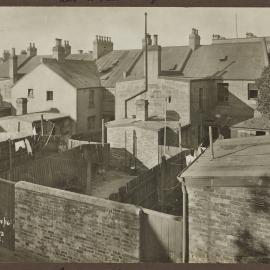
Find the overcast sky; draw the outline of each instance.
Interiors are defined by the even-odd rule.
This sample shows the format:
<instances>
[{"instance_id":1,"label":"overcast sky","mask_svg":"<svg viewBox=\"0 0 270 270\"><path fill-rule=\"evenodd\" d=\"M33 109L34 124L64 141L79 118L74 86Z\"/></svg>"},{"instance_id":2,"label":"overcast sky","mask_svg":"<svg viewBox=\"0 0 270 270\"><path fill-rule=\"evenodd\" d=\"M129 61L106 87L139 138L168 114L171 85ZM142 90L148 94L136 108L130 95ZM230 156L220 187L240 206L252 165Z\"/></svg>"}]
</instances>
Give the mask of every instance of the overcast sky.
<instances>
[{"instance_id":1,"label":"overcast sky","mask_svg":"<svg viewBox=\"0 0 270 270\"><path fill-rule=\"evenodd\" d=\"M103 35L112 37L115 49L141 48L141 40L144 34L144 12L148 11L148 33L159 35L159 43L164 46L169 45L186 45L188 41L188 36L192 28L197 28L201 37L201 44L210 44L213 33L228 37L236 37L235 16L237 12L238 22L238 37L244 37L246 32L252 32L258 36L270 36L270 8L175 8L141 8L81 7L74 8L66 7L0 7L0 51L14 47L18 52L26 48L29 42L35 42L38 49L38 54L50 54L56 37L69 40L72 47L72 52L77 52L78 48L87 51L92 50L92 43L96 35Z\"/></svg>"}]
</instances>

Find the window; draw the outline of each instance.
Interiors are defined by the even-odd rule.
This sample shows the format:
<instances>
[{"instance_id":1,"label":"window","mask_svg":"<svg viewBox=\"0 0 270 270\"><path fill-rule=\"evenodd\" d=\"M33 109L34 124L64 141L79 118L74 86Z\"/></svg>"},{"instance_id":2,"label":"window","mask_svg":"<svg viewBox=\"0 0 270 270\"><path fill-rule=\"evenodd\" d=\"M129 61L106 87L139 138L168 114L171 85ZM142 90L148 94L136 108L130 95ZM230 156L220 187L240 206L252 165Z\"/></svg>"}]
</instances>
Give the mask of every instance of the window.
<instances>
[{"instance_id":1,"label":"window","mask_svg":"<svg viewBox=\"0 0 270 270\"><path fill-rule=\"evenodd\" d=\"M53 91L47 91L47 101L53 100Z\"/></svg>"},{"instance_id":2,"label":"window","mask_svg":"<svg viewBox=\"0 0 270 270\"><path fill-rule=\"evenodd\" d=\"M95 129L95 116L89 116L87 119L88 129L92 130Z\"/></svg>"},{"instance_id":3,"label":"window","mask_svg":"<svg viewBox=\"0 0 270 270\"><path fill-rule=\"evenodd\" d=\"M89 108L94 107L94 90L90 90L89 93L89 102L88 105L89 103Z\"/></svg>"},{"instance_id":4,"label":"window","mask_svg":"<svg viewBox=\"0 0 270 270\"><path fill-rule=\"evenodd\" d=\"M199 88L199 111L203 112L204 110L204 99L203 92L203 88Z\"/></svg>"},{"instance_id":5,"label":"window","mask_svg":"<svg viewBox=\"0 0 270 270\"><path fill-rule=\"evenodd\" d=\"M266 132L264 131L256 131L256 136L262 136L266 135Z\"/></svg>"},{"instance_id":6,"label":"window","mask_svg":"<svg viewBox=\"0 0 270 270\"><path fill-rule=\"evenodd\" d=\"M34 96L34 90L32 89L28 89L28 98L33 98Z\"/></svg>"},{"instance_id":7,"label":"window","mask_svg":"<svg viewBox=\"0 0 270 270\"><path fill-rule=\"evenodd\" d=\"M228 85L229 87L228 83L218 83L217 86L217 95L218 103L221 104L225 105L228 104L229 96Z\"/></svg>"},{"instance_id":8,"label":"window","mask_svg":"<svg viewBox=\"0 0 270 270\"><path fill-rule=\"evenodd\" d=\"M249 100L256 99L257 99L258 95L258 91L257 87L255 83L249 83L248 86L248 98Z\"/></svg>"}]
</instances>

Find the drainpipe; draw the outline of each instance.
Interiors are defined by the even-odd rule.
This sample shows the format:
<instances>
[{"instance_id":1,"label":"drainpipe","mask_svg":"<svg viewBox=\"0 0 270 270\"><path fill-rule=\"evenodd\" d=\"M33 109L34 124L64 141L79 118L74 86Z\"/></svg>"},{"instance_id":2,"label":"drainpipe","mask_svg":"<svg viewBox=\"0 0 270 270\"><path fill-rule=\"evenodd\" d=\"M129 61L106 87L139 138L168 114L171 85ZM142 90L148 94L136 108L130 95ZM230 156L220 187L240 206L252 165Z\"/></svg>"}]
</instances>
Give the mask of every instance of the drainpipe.
<instances>
[{"instance_id":1,"label":"drainpipe","mask_svg":"<svg viewBox=\"0 0 270 270\"><path fill-rule=\"evenodd\" d=\"M183 208L183 218L182 235L182 262L185 263L186 263L186 259L187 241L187 204L187 193L184 179L185 178L177 176L178 180L181 182L181 186L183 195L183 202L182 200Z\"/></svg>"}]
</instances>

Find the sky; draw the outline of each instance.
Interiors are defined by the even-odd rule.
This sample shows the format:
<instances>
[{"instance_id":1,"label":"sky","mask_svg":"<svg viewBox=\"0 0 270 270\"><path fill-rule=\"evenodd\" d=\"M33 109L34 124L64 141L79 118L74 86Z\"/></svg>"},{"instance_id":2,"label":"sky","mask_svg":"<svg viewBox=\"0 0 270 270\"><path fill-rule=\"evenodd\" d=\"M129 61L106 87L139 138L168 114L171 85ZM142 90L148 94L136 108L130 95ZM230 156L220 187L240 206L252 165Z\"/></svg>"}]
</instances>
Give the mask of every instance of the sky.
<instances>
[{"instance_id":1,"label":"sky","mask_svg":"<svg viewBox=\"0 0 270 270\"><path fill-rule=\"evenodd\" d=\"M85 51L89 51L93 49L93 41L96 35L102 35L111 37L114 44L114 49L136 49L141 48L141 43L144 33L144 13L148 12L148 32L151 34L158 34L159 44L163 46L183 45L187 45L188 41L188 36L192 28L198 29L201 37L201 44L211 44L212 34L219 34L227 38L236 37L236 13L237 15L238 37L244 37L247 32L251 32L258 36L270 36L270 8L183 8L179 7L165 8L152 7L148 8L144 7L137 8L133 7L0 7L0 53L5 49L15 48L17 53L26 48L30 42L35 42L39 54L51 54L51 50L55 43L55 38L61 38L64 40L69 40L74 54L81 48Z\"/></svg>"}]
</instances>

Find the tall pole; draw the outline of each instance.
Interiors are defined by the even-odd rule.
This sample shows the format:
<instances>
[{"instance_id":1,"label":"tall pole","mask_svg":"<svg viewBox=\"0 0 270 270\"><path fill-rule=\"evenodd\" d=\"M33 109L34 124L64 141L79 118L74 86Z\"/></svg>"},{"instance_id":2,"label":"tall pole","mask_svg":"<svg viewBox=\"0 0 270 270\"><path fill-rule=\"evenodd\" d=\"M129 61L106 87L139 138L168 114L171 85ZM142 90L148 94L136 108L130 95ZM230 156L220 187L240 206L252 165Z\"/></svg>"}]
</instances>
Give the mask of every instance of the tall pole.
<instances>
[{"instance_id":1,"label":"tall pole","mask_svg":"<svg viewBox=\"0 0 270 270\"><path fill-rule=\"evenodd\" d=\"M166 114L167 108L167 97L165 97L165 105L164 120L164 157L166 153L166 134L167 120Z\"/></svg>"},{"instance_id":2,"label":"tall pole","mask_svg":"<svg viewBox=\"0 0 270 270\"><path fill-rule=\"evenodd\" d=\"M212 130L212 126L209 126L209 137L210 147L212 159L214 159L214 155L213 142Z\"/></svg>"},{"instance_id":3,"label":"tall pole","mask_svg":"<svg viewBox=\"0 0 270 270\"><path fill-rule=\"evenodd\" d=\"M238 38L238 31L237 18L237 13L235 14L236 28L236 38Z\"/></svg>"},{"instance_id":4,"label":"tall pole","mask_svg":"<svg viewBox=\"0 0 270 270\"><path fill-rule=\"evenodd\" d=\"M148 42L147 25L147 14L145 11L145 91L148 91Z\"/></svg>"},{"instance_id":5,"label":"tall pole","mask_svg":"<svg viewBox=\"0 0 270 270\"><path fill-rule=\"evenodd\" d=\"M102 117L102 147L104 147L104 120Z\"/></svg>"},{"instance_id":6,"label":"tall pole","mask_svg":"<svg viewBox=\"0 0 270 270\"><path fill-rule=\"evenodd\" d=\"M181 124L181 119L179 119L179 124L178 122L179 126L179 151L181 154L182 150L182 139Z\"/></svg>"}]
</instances>

